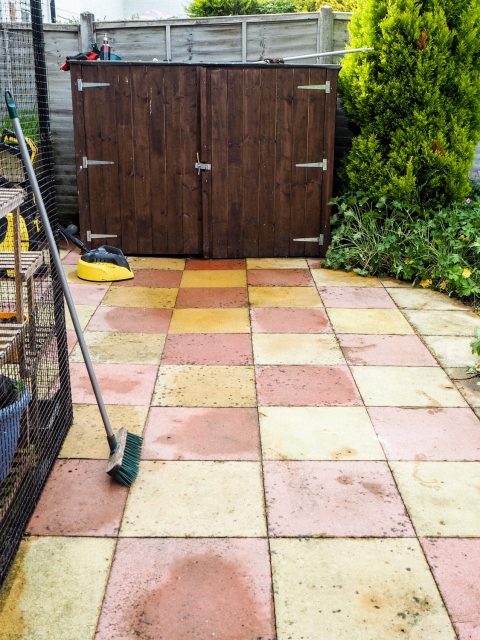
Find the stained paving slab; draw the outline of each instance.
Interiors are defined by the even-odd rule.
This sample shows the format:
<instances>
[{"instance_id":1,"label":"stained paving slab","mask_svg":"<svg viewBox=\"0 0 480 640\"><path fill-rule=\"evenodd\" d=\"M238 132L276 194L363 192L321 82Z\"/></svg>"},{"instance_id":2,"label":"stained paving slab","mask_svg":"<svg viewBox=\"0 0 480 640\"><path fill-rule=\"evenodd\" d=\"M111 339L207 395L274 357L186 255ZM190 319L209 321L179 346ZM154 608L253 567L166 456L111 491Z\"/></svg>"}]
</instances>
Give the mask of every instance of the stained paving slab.
<instances>
[{"instance_id":1,"label":"stained paving slab","mask_svg":"<svg viewBox=\"0 0 480 640\"><path fill-rule=\"evenodd\" d=\"M318 259L187 260L176 258L131 258L136 278L124 283L86 283L75 276L77 254L72 252L63 259L113 423L144 436L140 475L130 490L111 484L104 471L108 452L94 399L69 322L74 420L0 596L0 636L6 640L207 640L480 640L480 508L480 389L464 369L473 363L467 347L480 318L468 308L446 296L396 281L322 269Z\"/></svg>"}]
</instances>

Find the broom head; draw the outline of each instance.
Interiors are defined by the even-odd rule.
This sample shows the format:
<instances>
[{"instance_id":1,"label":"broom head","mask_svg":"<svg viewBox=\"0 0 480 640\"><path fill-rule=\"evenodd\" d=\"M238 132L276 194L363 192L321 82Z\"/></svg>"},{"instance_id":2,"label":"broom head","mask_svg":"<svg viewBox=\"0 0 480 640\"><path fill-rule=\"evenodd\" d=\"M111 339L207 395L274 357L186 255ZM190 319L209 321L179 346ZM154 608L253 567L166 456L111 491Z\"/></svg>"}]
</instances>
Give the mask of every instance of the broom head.
<instances>
[{"instance_id":1,"label":"broom head","mask_svg":"<svg viewBox=\"0 0 480 640\"><path fill-rule=\"evenodd\" d=\"M117 432L116 436L117 446L115 450L110 456L107 467L107 473L118 483L126 486L130 486L138 475L142 441L140 436L133 434L122 428Z\"/></svg>"}]
</instances>

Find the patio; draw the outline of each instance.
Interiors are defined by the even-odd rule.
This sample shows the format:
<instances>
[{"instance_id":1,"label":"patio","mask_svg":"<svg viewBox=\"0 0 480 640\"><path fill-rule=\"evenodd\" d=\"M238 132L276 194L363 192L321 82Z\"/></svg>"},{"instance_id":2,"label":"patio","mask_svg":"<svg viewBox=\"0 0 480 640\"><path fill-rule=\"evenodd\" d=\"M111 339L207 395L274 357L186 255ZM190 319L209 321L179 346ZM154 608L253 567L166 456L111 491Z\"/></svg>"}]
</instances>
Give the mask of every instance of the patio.
<instances>
[{"instance_id":1,"label":"patio","mask_svg":"<svg viewBox=\"0 0 480 640\"><path fill-rule=\"evenodd\" d=\"M464 371L473 361L469 344L480 319L473 311L447 296L401 283L322 269L319 260L269 259L203 261L168 258L131 258L135 280L108 285L82 282L75 276L77 254L70 252L63 260L114 425L144 435L140 475L130 490L111 483L104 472L107 453L102 427L73 332L69 331L75 420L43 493L0 598L0 626L4 640L142 639L147 640L397 640L478 640L480 636L480 461L480 392Z\"/></svg>"}]
</instances>

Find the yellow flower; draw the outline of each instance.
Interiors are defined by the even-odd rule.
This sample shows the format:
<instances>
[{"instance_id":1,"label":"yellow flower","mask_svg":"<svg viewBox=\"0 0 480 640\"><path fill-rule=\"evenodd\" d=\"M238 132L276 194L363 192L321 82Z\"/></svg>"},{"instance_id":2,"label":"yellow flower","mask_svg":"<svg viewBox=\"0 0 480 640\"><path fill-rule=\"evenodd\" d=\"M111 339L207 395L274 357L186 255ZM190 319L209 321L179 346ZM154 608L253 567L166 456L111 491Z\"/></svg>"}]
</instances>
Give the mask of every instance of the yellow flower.
<instances>
[{"instance_id":1,"label":"yellow flower","mask_svg":"<svg viewBox=\"0 0 480 640\"><path fill-rule=\"evenodd\" d=\"M441 290L445 290L447 287L447 283L445 280L440 283L439 287Z\"/></svg>"},{"instance_id":2,"label":"yellow flower","mask_svg":"<svg viewBox=\"0 0 480 640\"><path fill-rule=\"evenodd\" d=\"M464 268L462 272L462 276L465 278L469 278L470 277L472 272L468 268Z\"/></svg>"},{"instance_id":3,"label":"yellow flower","mask_svg":"<svg viewBox=\"0 0 480 640\"><path fill-rule=\"evenodd\" d=\"M409 259L405 260L405 263L409 265L412 264L413 264L414 261Z\"/></svg>"},{"instance_id":4,"label":"yellow flower","mask_svg":"<svg viewBox=\"0 0 480 640\"><path fill-rule=\"evenodd\" d=\"M430 279L425 279L420 282L420 286L424 288L428 287L432 284L432 280Z\"/></svg>"}]
</instances>

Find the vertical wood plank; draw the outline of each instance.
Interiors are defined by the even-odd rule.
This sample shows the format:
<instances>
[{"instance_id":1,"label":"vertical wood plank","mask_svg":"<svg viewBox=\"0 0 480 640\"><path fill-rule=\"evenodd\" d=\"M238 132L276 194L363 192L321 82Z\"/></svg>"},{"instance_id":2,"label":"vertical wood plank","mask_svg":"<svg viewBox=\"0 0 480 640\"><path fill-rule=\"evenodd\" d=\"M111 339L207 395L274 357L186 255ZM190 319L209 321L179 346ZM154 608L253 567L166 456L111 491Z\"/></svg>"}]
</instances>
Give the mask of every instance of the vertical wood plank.
<instances>
[{"instance_id":1,"label":"vertical wood plank","mask_svg":"<svg viewBox=\"0 0 480 640\"><path fill-rule=\"evenodd\" d=\"M325 152L325 156L328 160L328 171L324 172L323 179L321 215L321 229L324 236L324 244L320 249L321 256L324 256L331 239L331 233L330 222L331 208L328 203L330 202L332 195L334 162L335 128L337 85L338 71L334 69L328 69L326 72L326 78L331 82L331 92L326 96L324 128L325 132L325 140L324 144Z\"/></svg>"},{"instance_id":2,"label":"vertical wood plank","mask_svg":"<svg viewBox=\"0 0 480 640\"><path fill-rule=\"evenodd\" d=\"M167 174L166 179L168 234L168 254L181 254L183 250L182 186L182 161L179 155L179 150L182 145L183 138L180 101L181 100L179 83L182 67L173 66L165 68L164 84L166 105L166 119L165 123L166 137L166 168Z\"/></svg>"},{"instance_id":3,"label":"vertical wood plank","mask_svg":"<svg viewBox=\"0 0 480 640\"><path fill-rule=\"evenodd\" d=\"M290 239L289 240L289 256L302 256L306 254L307 244L302 242L294 242L293 238L306 237L306 226L305 222L306 212L306 199L307 169L296 167L296 163L306 163L308 156L308 90L298 89L298 85L309 85L309 73L308 69L297 68L293 70L294 97L293 108L293 138L291 200Z\"/></svg>"},{"instance_id":4,"label":"vertical wood plank","mask_svg":"<svg viewBox=\"0 0 480 640\"><path fill-rule=\"evenodd\" d=\"M210 71L203 67L199 67L200 96L200 119L201 151L202 157L205 162L212 164L213 160L212 156L211 141L211 127L212 125L210 108L211 102ZM202 192L201 215L202 220L203 250L203 256L206 258L211 257L211 248L212 244L211 233L212 228L211 191L211 185L212 171L201 174Z\"/></svg>"},{"instance_id":5,"label":"vertical wood plank","mask_svg":"<svg viewBox=\"0 0 480 640\"><path fill-rule=\"evenodd\" d=\"M213 258L224 255L225 249L228 245L228 152L227 148L228 134L228 112L227 69L209 69L211 90L211 96L210 109L212 124L211 146L212 150L212 185L211 214L212 237L211 254Z\"/></svg>"},{"instance_id":6,"label":"vertical wood plank","mask_svg":"<svg viewBox=\"0 0 480 640\"><path fill-rule=\"evenodd\" d=\"M135 168L134 181L137 243L139 254L152 254L152 222L150 192L151 175L150 170L150 126L151 90L148 67L142 66L132 66L133 121L133 133L135 144L135 153L134 160Z\"/></svg>"},{"instance_id":7,"label":"vertical wood plank","mask_svg":"<svg viewBox=\"0 0 480 640\"><path fill-rule=\"evenodd\" d=\"M244 239L242 252L238 257L257 257L259 249L259 190L261 166L260 157L262 142L261 115L261 70L257 68L250 68L245 70L244 77L244 117L243 184L243 212Z\"/></svg>"},{"instance_id":8,"label":"vertical wood plank","mask_svg":"<svg viewBox=\"0 0 480 640\"><path fill-rule=\"evenodd\" d=\"M77 80L81 78L83 67L79 65L73 65L71 69L71 82L75 151L75 165L77 181L77 189L79 213L79 221L80 235L83 241L86 242L86 232L90 227L89 187L88 180L88 171L82 168L82 160L83 156L87 155L86 147L87 143L86 138L83 92L79 92L77 86Z\"/></svg>"},{"instance_id":9,"label":"vertical wood plank","mask_svg":"<svg viewBox=\"0 0 480 640\"><path fill-rule=\"evenodd\" d=\"M293 71L289 68L277 69L277 110L275 194L275 235L274 256L288 256L290 247L291 190L293 150Z\"/></svg>"},{"instance_id":10,"label":"vertical wood plank","mask_svg":"<svg viewBox=\"0 0 480 640\"><path fill-rule=\"evenodd\" d=\"M155 254L168 254L168 224L167 207L166 168L167 159L166 152L166 131L164 85L165 67L151 67L150 72L151 95L150 130L150 170L151 174L150 193L152 212L152 247Z\"/></svg>"},{"instance_id":11,"label":"vertical wood plank","mask_svg":"<svg viewBox=\"0 0 480 640\"><path fill-rule=\"evenodd\" d=\"M325 157L324 139L325 91L310 91L308 99L308 162L321 162ZM318 236L321 231L321 215L323 191L322 187L325 173L321 168L307 169L306 219L305 217L306 227L305 233L307 237ZM311 68L309 84L326 84L326 70L319 68ZM319 246L313 243L307 243L305 247L305 256L315 256L319 254Z\"/></svg>"},{"instance_id":12,"label":"vertical wood plank","mask_svg":"<svg viewBox=\"0 0 480 640\"><path fill-rule=\"evenodd\" d=\"M121 217L122 241L120 245L115 241L111 243L117 246L121 246L122 250L128 253L134 254L138 252L135 203L134 166L134 145L132 119L132 96L131 67L115 67L117 75L117 80L115 108L119 143L118 148L119 205Z\"/></svg>"},{"instance_id":13,"label":"vertical wood plank","mask_svg":"<svg viewBox=\"0 0 480 640\"><path fill-rule=\"evenodd\" d=\"M180 151L182 163L182 186L183 246L182 252L186 254L198 254L201 250L201 177L195 169L196 156L198 152L201 161L207 162L200 154L200 142L198 108L198 75L195 66L185 66L180 75L180 89L181 99L180 103L183 138Z\"/></svg>"},{"instance_id":14,"label":"vertical wood plank","mask_svg":"<svg viewBox=\"0 0 480 640\"><path fill-rule=\"evenodd\" d=\"M244 255L243 184L244 178L242 161L244 142L244 111L245 107L243 82L244 76L244 68L233 68L226 71L227 85L227 139L222 143L227 145L228 161L228 179L225 185L228 191L228 202L225 214L228 218L228 245L226 249L226 255L221 257L235 258Z\"/></svg>"},{"instance_id":15,"label":"vertical wood plank","mask_svg":"<svg viewBox=\"0 0 480 640\"><path fill-rule=\"evenodd\" d=\"M259 162L258 211L259 226L258 237L258 257L274 256L275 227L275 181L276 159L275 149L277 113L276 89L277 77L277 68L261 68L261 92L259 116L261 135L260 139Z\"/></svg>"}]
</instances>

